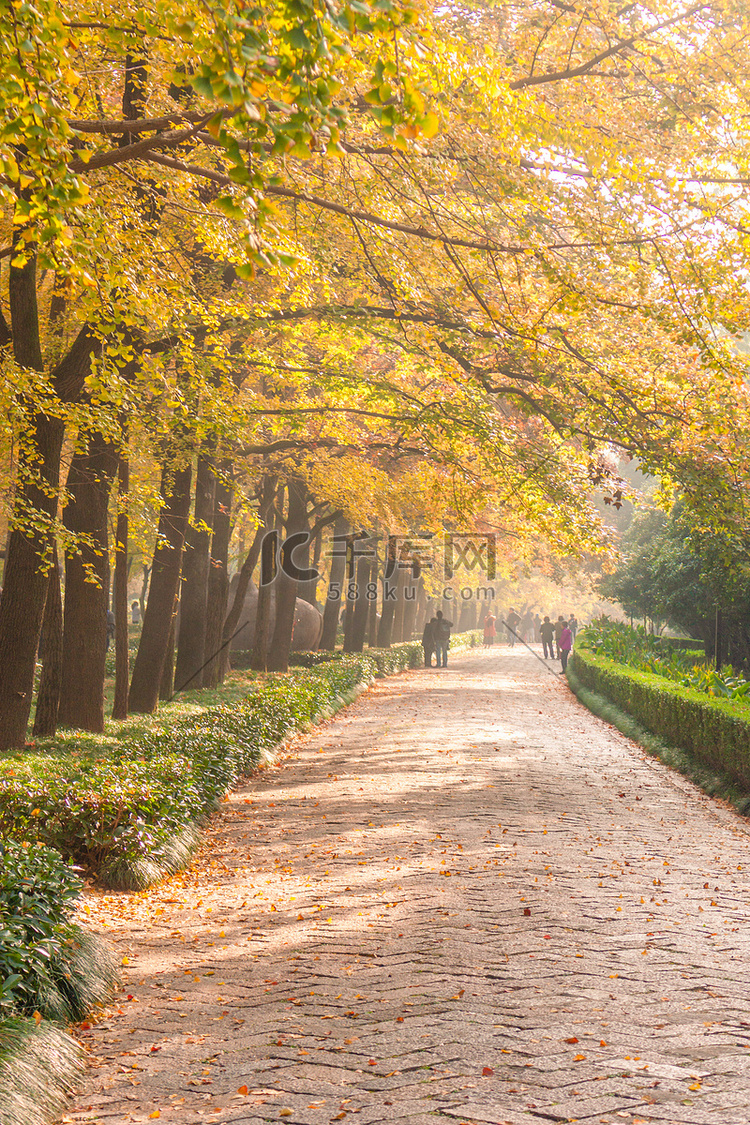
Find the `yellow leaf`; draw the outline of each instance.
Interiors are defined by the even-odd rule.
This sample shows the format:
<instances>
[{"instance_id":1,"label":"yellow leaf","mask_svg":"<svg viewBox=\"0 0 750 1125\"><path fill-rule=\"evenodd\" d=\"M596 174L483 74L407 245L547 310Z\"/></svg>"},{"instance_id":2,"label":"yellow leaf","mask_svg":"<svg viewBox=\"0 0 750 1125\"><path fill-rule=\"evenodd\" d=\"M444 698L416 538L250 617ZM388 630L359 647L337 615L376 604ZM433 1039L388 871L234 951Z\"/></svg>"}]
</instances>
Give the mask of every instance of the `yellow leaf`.
<instances>
[{"instance_id":1,"label":"yellow leaf","mask_svg":"<svg viewBox=\"0 0 750 1125\"><path fill-rule=\"evenodd\" d=\"M437 134L439 127L439 120L436 114L432 113L428 113L421 121L422 134L429 139L433 137Z\"/></svg>"},{"instance_id":2,"label":"yellow leaf","mask_svg":"<svg viewBox=\"0 0 750 1125\"><path fill-rule=\"evenodd\" d=\"M160 1110L156 1109L148 1115L149 1119L153 1119L160 1118Z\"/></svg>"}]
</instances>

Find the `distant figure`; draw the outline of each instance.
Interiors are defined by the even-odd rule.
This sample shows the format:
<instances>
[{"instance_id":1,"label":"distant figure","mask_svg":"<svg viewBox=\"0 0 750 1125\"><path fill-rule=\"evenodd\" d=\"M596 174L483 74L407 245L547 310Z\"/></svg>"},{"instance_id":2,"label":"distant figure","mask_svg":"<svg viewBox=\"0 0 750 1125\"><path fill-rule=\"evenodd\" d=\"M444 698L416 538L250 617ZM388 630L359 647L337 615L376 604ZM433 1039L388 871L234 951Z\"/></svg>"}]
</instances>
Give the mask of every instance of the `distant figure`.
<instances>
[{"instance_id":1,"label":"distant figure","mask_svg":"<svg viewBox=\"0 0 750 1125\"><path fill-rule=\"evenodd\" d=\"M108 610L106 616L107 620L106 633L106 650L108 651L110 646L110 642L114 639L115 635L116 626L114 613L110 610Z\"/></svg>"},{"instance_id":2,"label":"distant figure","mask_svg":"<svg viewBox=\"0 0 750 1125\"><path fill-rule=\"evenodd\" d=\"M554 625L555 634L556 654L557 658L560 659L560 640L563 629L566 625L564 618L560 615Z\"/></svg>"},{"instance_id":3,"label":"distant figure","mask_svg":"<svg viewBox=\"0 0 750 1125\"><path fill-rule=\"evenodd\" d=\"M571 614L568 620L568 626L571 632L574 641L577 633L578 626L578 622L575 616Z\"/></svg>"},{"instance_id":4,"label":"distant figure","mask_svg":"<svg viewBox=\"0 0 750 1125\"><path fill-rule=\"evenodd\" d=\"M137 600L134 600L131 605L131 621L133 625L138 625L141 619L140 604Z\"/></svg>"},{"instance_id":5,"label":"distant figure","mask_svg":"<svg viewBox=\"0 0 750 1125\"><path fill-rule=\"evenodd\" d=\"M424 652L425 667L432 667L432 657L435 651L435 628L436 618L433 617L425 623L422 638L422 644Z\"/></svg>"},{"instance_id":6,"label":"distant figure","mask_svg":"<svg viewBox=\"0 0 750 1125\"><path fill-rule=\"evenodd\" d=\"M483 643L485 648L491 647L494 643L496 635L496 619L490 610L485 618L483 630Z\"/></svg>"},{"instance_id":7,"label":"distant figure","mask_svg":"<svg viewBox=\"0 0 750 1125\"><path fill-rule=\"evenodd\" d=\"M560 656L562 667L563 674L566 669L570 651L573 645L573 636L570 628L568 622L563 622L563 627L559 643Z\"/></svg>"},{"instance_id":8,"label":"distant figure","mask_svg":"<svg viewBox=\"0 0 750 1125\"><path fill-rule=\"evenodd\" d=\"M450 633L453 623L447 620L443 615L442 610L437 610L434 628L435 648L437 663L437 667L447 667L447 655L450 639Z\"/></svg>"},{"instance_id":9,"label":"distant figure","mask_svg":"<svg viewBox=\"0 0 750 1125\"><path fill-rule=\"evenodd\" d=\"M540 631L542 622L540 615L538 613L534 615L533 624L533 628L534 632L533 637L535 643L541 643L541 635Z\"/></svg>"},{"instance_id":10,"label":"distant figure","mask_svg":"<svg viewBox=\"0 0 750 1125\"><path fill-rule=\"evenodd\" d=\"M529 609L523 616L520 625L520 633L523 640L528 643L533 639L533 617Z\"/></svg>"},{"instance_id":11,"label":"distant figure","mask_svg":"<svg viewBox=\"0 0 750 1125\"><path fill-rule=\"evenodd\" d=\"M545 616L543 622L540 627L540 635L543 646L543 653L545 658L554 658L554 645L555 627L551 622L549 616Z\"/></svg>"},{"instance_id":12,"label":"distant figure","mask_svg":"<svg viewBox=\"0 0 750 1125\"><path fill-rule=\"evenodd\" d=\"M515 645L518 627L521 619L519 615L516 613L515 609L511 608L506 617L506 629L511 647Z\"/></svg>"}]
</instances>

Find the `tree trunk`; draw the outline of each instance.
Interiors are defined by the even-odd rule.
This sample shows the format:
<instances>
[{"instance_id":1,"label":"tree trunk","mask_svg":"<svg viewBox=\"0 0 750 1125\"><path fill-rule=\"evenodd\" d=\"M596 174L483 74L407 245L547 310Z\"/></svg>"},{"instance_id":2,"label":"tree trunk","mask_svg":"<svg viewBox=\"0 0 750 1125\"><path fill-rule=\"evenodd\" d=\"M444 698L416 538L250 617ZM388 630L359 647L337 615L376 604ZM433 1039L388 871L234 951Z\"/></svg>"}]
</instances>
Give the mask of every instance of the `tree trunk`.
<instances>
[{"instance_id":1,"label":"tree trunk","mask_svg":"<svg viewBox=\"0 0 750 1125\"><path fill-rule=\"evenodd\" d=\"M159 700L169 702L174 696L175 657L176 637L178 613L178 599L176 598L173 610L169 633L168 644L159 686Z\"/></svg>"},{"instance_id":2,"label":"tree trunk","mask_svg":"<svg viewBox=\"0 0 750 1125\"><path fill-rule=\"evenodd\" d=\"M43 621L43 663L37 698L33 736L38 737L53 737L56 732L62 670L63 634L63 618L62 607L60 565L55 544L53 566L49 573L48 586Z\"/></svg>"},{"instance_id":3,"label":"tree trunk","mask_svg":"<svg viewBox=\"0 0 750 1125\"><path fill-rule=\"evenodd\" d=\"M0 707L0 751L24 745L32 700L37 650L49 579L50 532L46 530L27 531L18 528L11 532L5 566L3 595L0 601ZM35 435L25 468L29 473L34 471L34 453L43 457L38 471L50 490L43 491L31 482L24 488L16 506L32 513L37 520L41 517L50 528L56 513L63 432L63 422L38 414L29 424Z\"/></svg>"},{"instance_id":4,"label":"tree trunk","mask_svg":"<svg viewBox=\"0 0 750 1125\"><path fill-rule=\"evenodd\" d=\"M231 481L231 462L223 460L217 473L215 488L213 523L208 581L205 649L207 663L203 671L202 682L204 687L214 688L223 680L221 652L223 622L226 616L229 588L228 567L229 545L231 534L231 508L233 496L233 485Z\"/></svg>"},{"instance_id":5,"label":"tree trunk","mask_svg":"<svg viewBox=\"0 0 750 1125\"><path fill-rule=\"evenodd\" d=\"M398 576L400 572L395 541L389 541L387 555L384 569L381 617L378 629L377 644L378 648L389 648L391 644L395 606L395 599L397 592Z\"/></svg>"},{"instance_id":6,"label":"tree trunk","mask_svg":"<svg viewBox=\"0 0 750 1125\"><path fill-rule=\"evenodd\" d=\"M251 662L251 669L258 671L266 671L268 666L268 654L272 600L277 571L278 531L273 530L266 533L262 541L260 577Z\"/></svg>"},{"instance_id":7,"label":"tree trunk","mask_svg":"<svg viewBox=\"0 0 750 1125\"><path fill-rule=\"evenodd\" d=\"M411 569L403 558L397 574L396 591L396 600L394 613L393 636L394 643L401 643L404 639L404 628L405 598L406 589L411 577Z\"/></svg>"},{"instance_id":8,"label":"tree trunk","mask_svg":"<svg viewBox=\"0 0 750 1125\"><path fill-rule=\"evenodd\" d=\"M223 625L222 638L223 649L221 654L222 668L222 682L231 667L231 641L239 623L250 582L259 558L264 536L270 528L273 504L276 496L276 477L265 476L262 483L259 513L259 524L254 537L253 542L240 570L232 606ZM244 637L249 647L252 643L252 638Z\"/></svg>"},{"instance_id":9,"label":"tree trunk","mask_svg":"<svg viewBox=\"0 0 750 1125\"><path fill-rule=\"evenodd\" d=\"M404 591L404 607L402 641L411 641L414 636L419 586L421 581L421 576L419 563L415 561L411 570L407 570L407 580Z\"/></svg>"},{"instance_id":10,"label":"tree trunk","mask_svg":"<svg viewBox=\"0 0 750 1125\"><path fill-rule=\"evenodd\" d=\"M415 627L418 637L421 638L426 621L426 617L428 602L423 577L421 577L419 584L417 602L417 608L415 622Z\"/></svg>"},{"instance_id":11,"label":"tree trunk","mask_svg":"<svg viewBox=\"0 0 750 1125\"><path fill-rule=\"evenodd\" d=\"M157 708L160 684L168 649L174 604L179 584L182 553L186 531L191 497L191 466L174 469L165 464L162 474L161 493L164 503L160 516L156 547L153 558L150 588L139 646L134 665L129 697L130 712L151 713Z\"/></svg>"},{"instance_id":12,"label":"tree trunk","mask_svg":"<svg viewBox=\"0 0 750 1125\"><path fill-rule=\"evenodd\" d=\"M369 599L368 606L368 627L367 625L369 647L377 647L378 619L378 600L377 596L378 584L378 559L376 555L372 561L370 580L371 585L373 589L373 596Z\"/></svg>"},{"instance_id":13,"label":"tree trunk","mask_svg":"<svg viewBox=\"0 0 750 1125\"><path fill-rule=\"evenodd\" d=\"M87 448L73 455L66 485L68 500L63 513L64 526L75 536L85 536L86 540L66 551L65 568L66 573L63 642L63 668L58 720L60 726L82 729L99 733L104 730L104 689L109 577L108 521L109 496L118 461L115 445L96 432L89 437Z\"/></svg>"},{"instance_id":14,"label":"tree trunk","mask_svg":"<svg viewBox=\"0 0 750 1125\"><path fill-rule=\"evenodd\" d=\"M19 454L16 501L12 512L20 522L9 538L0 611L0 751L24 745L32 699L36 654L46 598L51 557L51 533L58 506L60 464L64 427L62 419L30 410L25 422ZM23 266L10 265L8 290L14 357L20 367L42 372L43 368L36 288L36 257L32 245L19 246L27 232L20 224L13 233L13 247L27 255ZM91 354L102 349L85 324L65 356L51 373L51 382L60 402L69 403L78 400L91 367Z\"/></svg>"},{"instance_id":15,"label":"tree trunk","mask_svg":"<svg viewBox=\"0 0 750 1125\"><path fill-rule=\"evenodd\" d=\"M128 559L128 534L129 530L128 513L126 508L129 489L129 462L126 443L128 437L124 434L118 469L118 492L119 506L116 529L114 590L115 640L115 681L112 717L119 720L126 719L128 712L129 654Z\"/></svg>"},{"instance_id":16,"label":"tree trunk","mask_svg":"<svg viewBox=\"0 0 750 1125\"><path fill-rule=\"evenodd\" d=\"M207 607L210 566L210 550L215 503L215 474L213 460L205 455L198 455L193 524L188 530L182 569L180 623L174 683L174 691L178 692L188 685L195 688L203 686L198 674L206 658Z\"/></svg>"},{"instance_id":17,"label":"tree trunk","mask_svg":"<svg viewBox=\"0 0 750 1125\"><path fill-rule=\"evenodd\" d=\"M292 643L298 583L297 578L292 576L300 560L291 558L295 550L304 552L305 543L296 546L295 538L309 533L307 517L307 487L301 479L292 476L288 483L288 511L286 525L287 534L281 549L280 565L276 578L276 618L268 664L269 671L288 671L289 655ZM306 547L309 553L309 537Z\"/></svg>"},{"instance_id":18,"label":"tree trunk","mask_svg":"<svg viewBox=\"0 0 750 1125\"><path fill-rule=\"evenodd\" d=\"M367 588L370 581L373 569L373 561L368 557L364 557L359 560L357 568L356 589L356 599L354 604L353 621L350 652L363 652L368 621L369 603L367 599Z\"/></svg>"},{"instance_id":19,"label":"tree trunk","mask_svg":"<svg viewBox=\"0 0 750 1125\"><path fill-rule=\"evenodd\" d=\"M346 537L349 530L349 524L346 518L342 515L336 519L332 543L333 553L328 591L323 614L323 629L319 648L332 651L335 647L346 567Z\"/></svg>"},{"instance_id":20,"label":"tree trunk","mask_svg":"<svg viewBox=\"0 0 750 1125\"><path fill-rule=\"evenodd\" d=\"M356 540L355 536L349 536L347 543L347 569L345 578L343 634L343 651L348 653L353 651L357 584L356 553Z\"/></svg>"},{"instance_id":21,"label":"tree trunk","mask_svg":"<svg viewBox=\"0 0 750 1125\"><path fill-rule=\"evenodd\" d=\"M142 570L142 575L141 590L139 595L140 621L143 622L145 614L146 599L151 571L150 565L144 564Z\"/></svg>"}]
</instances>

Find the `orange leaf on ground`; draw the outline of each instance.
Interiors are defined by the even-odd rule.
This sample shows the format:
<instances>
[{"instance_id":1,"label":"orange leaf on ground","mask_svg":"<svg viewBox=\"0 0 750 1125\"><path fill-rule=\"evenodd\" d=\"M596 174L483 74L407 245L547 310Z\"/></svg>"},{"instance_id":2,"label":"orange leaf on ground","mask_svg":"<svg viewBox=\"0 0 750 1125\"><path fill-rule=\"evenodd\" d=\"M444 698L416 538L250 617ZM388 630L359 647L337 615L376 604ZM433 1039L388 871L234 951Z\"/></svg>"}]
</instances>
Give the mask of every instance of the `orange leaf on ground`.
<instances>
[{"instance_id":1,"label":"orange leaf on ground","mask_svg":"<svg viewBox=\"0 0 750 1125\"><path fill-rule=\"evenodd\" d=\"M488 1066L482 1067L482 1076L490 1076L494 1075L494 1069Z\"/></svg>"},{"instance_id":2,"label":"orange leaf on ground","mask_svg":"<svg viewBox=\"0 0 750 1125\"><path fill-rule=\"evenodd\" d=\"M578 1038L574 1036L568 1038L567 1039L566 1037L565 1042L569 1044L575 1044L579 1042Z\"/></svg>"},{"instance_id":3,"label":"orange leaf on ground","mask_svg":"<svg viewBox=\"0 0 750 1125\"><path fill-rule=\"evenodd\" d=\"M249 1094L248 1093L248 1087L245 1085L243 1085L238 1088L238 1094L245 1095Z\"/></svg>"}]
</instances>

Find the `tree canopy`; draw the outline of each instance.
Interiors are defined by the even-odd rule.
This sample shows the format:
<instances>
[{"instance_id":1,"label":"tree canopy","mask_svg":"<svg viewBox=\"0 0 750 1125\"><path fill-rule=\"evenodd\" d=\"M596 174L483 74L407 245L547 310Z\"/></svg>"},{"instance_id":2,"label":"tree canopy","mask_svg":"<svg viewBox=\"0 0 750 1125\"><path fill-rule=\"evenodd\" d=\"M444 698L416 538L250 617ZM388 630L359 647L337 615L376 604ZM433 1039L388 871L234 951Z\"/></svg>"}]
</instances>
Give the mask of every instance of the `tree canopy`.
<instances>
[{"instance_id":1,"label":"tree canopy","mask_svg":"<svg viewBox=\"0 0 750 1125\"><path fill-rule=\"evenodd\" d=\"M120 464L120 513L152 495L159 542L180 553L186 536L216 536L215 514L238 504L258 514L263 480L301 481L316 521L342 511L363 529L475 525L500 532L514 558L539 534L564 552L601 548L606 537L593 495L617 496L621 486L608 451L619 448L675 481L710 513L719 494L732 521L743 506L747 463L746 362L731 342L747 329L745 193L750 175L741 89L749 14L740 0L681 5L665 0L627 6L524 0L515 5L280 1L257 6L239 0L213 5L42 3L3 6L0 22L5 67L0 77L2 444L12 474L11 531L0 614L0 645L16 631L23 597L28 605L26 646L0 684L0 698L20 711L9 741L23 738L49 567L58 541L66 554L66 589L107 588L109 499ZM210 480L203 507L190 491L204 464ZM168 579L159 636L172 614ZM134 491L122 472L129 450Z\"/></svg>"}]
</instances>

